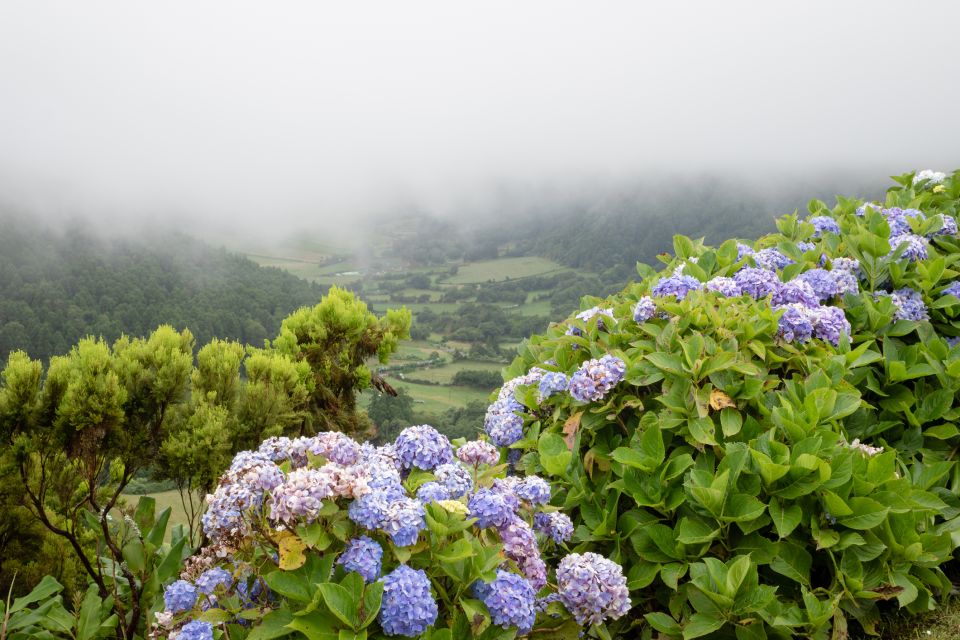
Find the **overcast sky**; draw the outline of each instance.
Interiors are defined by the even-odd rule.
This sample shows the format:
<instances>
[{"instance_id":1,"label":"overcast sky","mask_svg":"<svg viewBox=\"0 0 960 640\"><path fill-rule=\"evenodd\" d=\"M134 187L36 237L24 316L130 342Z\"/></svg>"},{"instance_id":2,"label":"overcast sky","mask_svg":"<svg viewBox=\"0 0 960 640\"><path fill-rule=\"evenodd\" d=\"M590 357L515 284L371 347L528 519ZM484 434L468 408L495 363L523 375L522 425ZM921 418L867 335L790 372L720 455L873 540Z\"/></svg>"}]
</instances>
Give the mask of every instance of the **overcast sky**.
<instances>
[{"instance_id":1,"label":"overcast sky","mask_svg":"<svg viewBox=\"0 0 960 640\"><path fill-rule=\"evenodd\" d=\"M918 168L960 168L960 2L938 2L564 2L560 1L182 2L4 0L0 5L0 197L36 209L146 217L173 215L221 224L233 216L237 227L292 226L302 221L337 220L410 202L448 213L499 185L561 185L673 172L725 171L753 177L816 170L876 171L883 175Z\"/></svg>"}]
</instances>

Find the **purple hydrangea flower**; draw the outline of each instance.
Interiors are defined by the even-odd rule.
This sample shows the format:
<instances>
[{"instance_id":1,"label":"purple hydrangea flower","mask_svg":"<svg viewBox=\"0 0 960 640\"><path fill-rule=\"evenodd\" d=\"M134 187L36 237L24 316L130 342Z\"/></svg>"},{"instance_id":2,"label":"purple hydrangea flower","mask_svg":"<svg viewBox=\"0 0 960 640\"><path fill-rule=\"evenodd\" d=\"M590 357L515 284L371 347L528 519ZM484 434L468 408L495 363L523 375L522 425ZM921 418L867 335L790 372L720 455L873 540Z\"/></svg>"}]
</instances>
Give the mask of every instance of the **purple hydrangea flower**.
<instances>
[{"instance_id":1,"label":"purple hydrangea flower","mask_svg":"<svg viewBox=\"0 0 960 640\"><path fill-rule=\"evenodd\" d=\"M735 274L734 279L736 283L740 288L742 292L756 299L760 299L772 294L778 289L781 283L776 273L767 269L748 267L743 267Z\"/></svg>"},{"instance_id":2,"label":"purple hydrangea flower","mask_svg":"<svg viewBox=\"0 0 960 640\"><path fill-rule=\"evenodd\" d=\"M435 501L449 500L453 497L449 489L438 482L430 481L423 484L418 488L416 496L418 501L424 504Z\"/></svg>"},{"instance_id":3,"label":"purple hydrangea flower","mask_svg":"<svg viewBox=\"0 0 960 640\"><path fill-rule=\"evenodd\" d=\"M504 547L503 551L506 556L515 562L520 571L530 582L533 587L538 591L547 584L547 570L545 562L542 560L534 531L527 522L513 515L506 523L497 527L498 532Z\"/></svg>"},{"instance_id":4,"label":"purple hydrangea flower","mask_svg":"<svg viewBox=\"0 0 960 640\"><path fill-rule=\"evenodd\" d=\"M580 625L599 624L608 618L617 620L630 610L631 605L625 577L619 565L595 553L588 552L583 554L570 554L562 559L557 570L558 593L561 601Z\"/></svg>"},{"instance_id":5,"label":"purple hydrangea flower","mask_svg":"<svg viewBox=\"0 0 960 640\"><path fill-rule=\"evenodd\" d=\"M859 293L859 281L856 275L852 272L844 270L838 270L834 269L831 273L832 274L837 286L838 295L855 294Z\"/></svg>"},{"instance_id":6,"label":"purple hydrangea flower","mask_svg":"<svg viewBox=\"0 0 960 640\"><path fill-rule=\"evenodd\" d=\"M850 335L851 330L851 326L842 309L838 307L826 306L811 310L814 332L814 337L831 343L836 346L839 345L841 335Z\"/></svg>"},{"instance_id":7,"label":"purple hydrangea flower","mask_svg":"<svg viewBox=\"0 0 960 640\"><path fill-rule=\"evenodd\" d=\"M468 517L477 518L477 526L483 528L499 526L504 524L514 517L515 512L519 506L519 502L515 496L498 492L489 488L481 488L468 500Z\"/></svg>"},{"instance_id":8,"label":"purple hydrangea flower","mask_svg":"<svg viewBox=\"0 0 960 640\"><path fill-rule=\"evenodd\" d=\"M327 473L322 473L320 469L312 468L301 468L293 471L288 475L284 483L277 487L271 495L269 506L271 519L288 523L298 518L303 518L309 522L316 520L324 499L333 496L332 487Z\"/></svg>"},{"instance_id":9,"label":"purple hydrangea flower","mask_svg":"<svg viewBox=\"0 0 960 640\"><path fill-rule=\"evenodd\" d=\"M806 241L799 241L796 246L800 251L804 253L815 250L816 246L814 243Z\"/></svg>"},{"instance_id":10,"label":"purple hydrangea flower","mask_svg":"<svg viewBox=\"0 0 960 640\"><path fill-rule=\"evenodd\" d=\"M394 443L404 471L415 467L422 470L430 470L441 464L453 462L453 452L448 438L429 425L418 425L405 428L396 439Z\"/></svg>"},{"instance_id":11,"label":"purple hydrangea flower","mask_svg":"<svg viewBox=\"0 0 960 640\"><path fill-rule=\"evenodd\" d=\"M262 453L242 451L235 456L228 471L222 478L216 490L206 498L208 507L201 520L205 534L214 542L227 537L244 534L247 530L247 524L243 514L249 509L262 506L265 492L273 490L284 482L284 474L275 463Z\"/></svg>"},{"instance_id":12,"label":"purple hydrangea flower","mask_svg":"<svg viewBox=\"0 0 960 640\"><path fill-rule=\"evenodd\" d=\"M682 275L680 276L671 276L661 279L653 288L651 292L653 296L660 297L672 295L679 301L683 300L687 296L689 292L699 290L702 285L699 280L691 276Z\"/></svg>"},{"instance_id":13,"label":"purple hydrangea flower","mask_svg":"<svg viewBox=\"0 0 960 640\"><path fill-rule=\"evenodd\" d=\"M888 240L891 247L891 254L903 246L901 256L911 261L922 260L928 258L928 240L921 236L910 233L905 233L893 236Z\"/></svg>"},{"instance_id":14,"label":"purple hydrangea flower","mask_svg":"<svg viewBox=\"0 0 960 640\"><path fill-rule=\"evenodd\" d=\"M588 360L575 372L571 378L568 390L571 396L578 401L587 402L601 400L617 384L624 378L626 368L625 363L617 357L608 354L598 359Z\"/></svg>"},{"instance_id":15,"label":"purple hydrangea flower","mask_svg":"<svg viewBox=\"0 0 960 640\"><path fill-rule=\"evenodd\" d=\"M420 636L435 622L438 614L438 606L431 593L431 586L429 578L423 570L415 570L406 565L401 565L382 579L384 587L379 617L382 629L388 635L400 635L410 637Z\"/></svg>"},{"instance_id":16,"label":"purple hydrangea flower","mask_svg":"<svg viewBox=\"0 0 960 640\"><path fill-rule=\"evenodd\" d=\"M954 281L949 285L942 290L941 296L946 295L952 295L955 297L960 298L960 281Z\"/></svg>"},{"instance_id":17,"label":"purple hydrangea flower","mask_svg":"<svg viewBox=\"0 0 960 640\"><path fill-rule=\"evenodd\" d=\"M951 216L942 214L938 214L936 217L940 218L941 225L939 229L929 234L932 236L948 235L953 236L958 234L958 225L956 220Z\"/></svg>"},{"instance_id":18,"label":"purple hydrangea flower","mask_svg":"<svg viewBox=\"0 0 960 640\"><path fill-rule=\"evenodd\" d=\"M774 293L771 299L771 303L775 306L780 306L794 303L798 303L808 307L814 307L819 305L819 299L811 285L804 281L799 279L795 279L789 282L780 284Z\"/></svg>"},{"instance_id":19,"label":"purple hydrangea flower","mask_svg":"<svg viewBox=\"0 0 960 640\"><path fill-rule=\"evenodd\" d=\"M867 202L860 206L856 210L856 215L862 217L865 215L867 208L869 208L875 211L882 211L882 206L876 203L871 202Z\"/></svg>"},{"instance_id":20,"label":"purple hydrangea flower","mask_svg":"<svg viewBox=\"0 0 960 640\"><path fill-rule=\"evenodd\" d=\"M640 323L645 322L654 316L656 309L656 305L653 299L649 296L644 296L634 305L633 314L634 321Z\"/></svg>"},{"instance_id":21,"label":"purple hydrangea flower","mask_svg":"<svg viewBox=\"0 0 960 640\"><path fill-rule=\"evenodd\" d=\"M749 255L753 255L754 251L752 247L743 243L737 242L737 261L743 260L743 258Z\"/></svg>"},{"instance_id":22,"label":"purple hydrangea flower","mask_svg":"<svg viewBox=\"0 0 960 640\"><path fill-rule=\"evenodd\" d=\"M438 466L433 472L438 482L448 490L452 498L458 498L467 494L473 489L473 480L469 471L459 463L454 462Z\"/></svg>"},{"instance_id":23,"label":"purple hydrangea flower","mask_svg":"<svg viewBox=\"0 0 960 640\"><path fill-rule=\"evenodd\" d=\"M568 390L569 378L564 373L556 372L548 372L541 378L538 388L539 396L541 401L557 393Z\"/></svg>"},{"instance_id":24,"label":"purple hydrangea flower","mask_svg":"<svg viewBox=\"0 0 960 640\"><path fill-rule=\"evenodd\" d=\"M704 286L705 289L719 293L724 296L729 297L737 297L743 294L739 285L734 278L722 276L718 276L706 282Z\"/></svg>"},{"instance_id":25,"label":"purple hydrangea flower","mask_svg":"<svg viewBox=\"0 0 960 640\"><path fill-rule=\"evenodd\" d=\"M195 586L186 580L178 580L167 586L164 592L164 602L166 610L174 614L180 613L192 609L196 603L198 596L198 592Z\"/></svg>"},{"instance_id":26,"label":"purple hydrangea flower","mask_svg":"<svg viewBox=\"0 0 960 640\"><path fill-rule=\"evenodd\" d=\"M211 568L199 576L195 582L197 589L202 593L208 595L212 595L218 585L222 585L228 591L233 584L233 575L228 571L221 568Z\"/></svg>"},{"instance_id":27,"label":"purple hydrangea flower","mask_svg":"<svg viewBox=\"0 0 960 640\"><path fill-rule=\"evenodd\" d=\"M467 442L458 449L456 454L458 459L463 463L474 466L479 466L480 464L493 465L499 463L499 452L494 446L484 441L476 440Z\"/></svg>"},{"instance_id":28,"label":"purple hydrangea flower","mask_svg":"<svg viewBox=\"0 0 960 640\"><path fill-rule=\"evenodd\" d=\"M360 574L366 583L371 583L379 577L382 565L383 549L377 542L367 536L360 536L349 541L346 546L345 550L341 553L336 562L342 566L348 572L352 571Z\"/></svg>"},{"instance_id":29,"label":"purple hydrangea flower","mask_svg":"<svg viewBox=\"0 0 960 640\"><path fill-rule=\"evenodd\" d=\"M860 276L861 272L859 261L853 258L840 257L830 258L831 268L834 273L841 270L851 273L858 277Z\"/></svg>"},{"instance_id":30,"label":"purple hydrangea flower","mask_svg":"<svg viewBox=\"0 0 960 640\"><path fill-rule=\"evenodd\" d=\"M550 484L538 476L528 476L516 485L516 495L523 501L536 505L542 505L546 504L550 501L551 493Z\"/></svg>"},{"instance_id":31,"label":"purple hydrangea flower","mask_svg":"<svg viewBox=\"0 0 960 640\"><path fill-rule=\"evenodd\" d=\"M177 635L177 640L213 640L213 628L211 623L202 621L191 621L181 628Z\"/></svg>"},{"instance_id":32,"label":"purple hydrangea flower","mask_svg":"<svg viewBox=\"0 0 960 640\"><path fill-rule=\"evenodd\" d=\"M478 588L475 584L474 591L483 601L490 613L493 623L505 629L516 627L522 635L532 630L536 617L537 612L535 608L536 594L529 581L522 576L502 569L498 569L496 579L491 583Z\"/></svg>"},{"instance_id":33,"label":"purple hydrangea flower","mask_svg":"<svg viewBox=\"0 0 960 640\"><path fill-rule=\"evenodd\" d=\"M955 348L960 342L960 336L956 336L954 337L946 337L946 342L951 349Z\"/></svg>"},{"instance_id":34,"label":"purple hydrangea flower","mask_svg":"<svg viewBox=\"0 0 960 640\"><path fill-rule=\"evenodd\" d=\"M776 248L765 248L753 254L753 259L758 267L772 271L779 270L795 262Z\"/></svg>"},{"instance_id":35,"label":"purple hydrangea flower","mask_svg":"<svg viewBox=\"0 0 960 640\"><path fill-rule=\"evenodd\" d=\"M423 506L420 502L403 496L390 502L384 518L379 528L388 534L395 545L401 547L412 545L416 543L420 531L426 529L425 514Z\"/></svg>"},{"instance_id":36,"label":"purple hydrangea flower","mask_svg":"<svg viewBox=\"0 0 960 640\"><path fill-rule=\"evenodd\" d=\"M813 336L814 326L810 307L800 303L791 303L782 306L783 312L779 320L779 326L778 333L786 340L793 342L805 342Z\"/></svg>"},{"instance_id":37,"label":"purple hydrangea flower","mask_svg":"<svg viewBox=\"0 0 960 640\"><path fill-rule=\"evenodd\" d=\"M571 539L574 531L574 527L570 517L561 512L549 512L547 513L537 513L534 517L534 527L539 531L553 540L557 543L565 542Z\"/></svg>"},{"instance_id":38,"label":"purple hydrangea flower","mask_svg":"<svg viewBox=\"0 0 960 640\"><path fill-rule=\"evenodd\" d=\"M829 233L840 234L840 228L836 220L828 216L814 216L809 221L815 228L815 237L820 237L825 233Z\"/></svg>"},{"instance_id":39,"label":"purple hydrangea flower","mask_svg":"<svg viewBox=\"0 0 960 640\"><path fill-rule=\"evenodd\" d=\"M819 301L826 300L839 294L839 287L836 279L833 273L819 268L806 271L796 277L797 279L809 285Z\"/></svg>"},{"instance_id":40,"label":"purple hydrangea flower","mask_svg":"<svg viewBox=\"0 0 960 640\"><path fill-rule=\"evenodd\" d=\"M321 432L310 438L305 438L307 445L307 451L316 456L322 456L328 460L343 465L351 465L356 463L360 454L360 445L350 437L340 432Z\"/></svg>"},{"instance_id":41,"label":"purple hydrangea flower","mask_svg":"<svg viewBox=\"0 0 960 640\"><path fill-rule=\"evenodd\" d=\"M495 445L502 447L508 447L521 439L523 435L523 418L515 414L525 408L515 398L515 389L523 385L538 384L546 371L535 367L525 375L514 378L504 384L499 391L497 399L487 409L484 425L485 430Z\"/></svg>"},{"instance_id":42,"label":"purple hydrangea flower","mask_svg":"<svg viewBox=\"0 0 960 640\"><path fill-rule=\"evenodd\" d=\"M890 295L895 307L894 318L897 319L920 321L929 319L927 308L920 293L908 287L893 291Z\"/></svg>"},{"instance_id":43,"label":"purple hydrangea flower","mask_svg":"<svg viewBox=\"0 0 960 640\"><path fill-rule=\"evenodd\" d=\"M921 221L925 220L925 215L920 211L916 209L903 209L895 207L896 208L884 209L882 212L886 218L892 236L907 234L912 234L912 228L909 223L908 219L915 218Z\"/></svg>"},{"instance_id":44,"label":"purple hydrangea flower","mask_svg":"<svg viewBox=\"0 0 960 640\"><path fill-rule=\"evenodd\" d=\"M593 318L597 317L597 327L602 330L606 328L604 322L604 317L614 322L614 315L612 309L601 308L596 306L578 313L575 317L587 324Z\"/></svg>"}]
</instances>

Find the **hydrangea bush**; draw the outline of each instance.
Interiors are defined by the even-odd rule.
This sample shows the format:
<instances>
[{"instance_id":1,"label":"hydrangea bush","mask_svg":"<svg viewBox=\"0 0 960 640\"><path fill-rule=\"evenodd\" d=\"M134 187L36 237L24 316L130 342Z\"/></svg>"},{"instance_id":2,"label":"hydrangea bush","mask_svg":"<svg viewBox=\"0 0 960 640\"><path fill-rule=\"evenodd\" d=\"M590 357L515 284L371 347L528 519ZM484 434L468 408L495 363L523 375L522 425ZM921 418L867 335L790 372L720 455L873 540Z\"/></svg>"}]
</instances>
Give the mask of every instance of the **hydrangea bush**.
<instances>
[{"instance_id":1,"label":"hydrangea bush","mask_svg":"<svg viewBox=\"0 0 960 640\"><path fill-rule=\"evenodd\" d=\"M551 485L537 475L508 476L497 447L481 439L455 445L429 425L418 425L403 430L393 443L380 447L358 443L340 432L324 432L312 437L267 439L257 450L238 453L208 502L202 525L210 543L187 561L179 578L166 586L161 610L156 612L151 637L183 640L299 638L338 639L399 637L503 639L540 632L554 638L577 638L586 631L606 636L605 621L622 618L631 607L626 578L620 565L592 553L569 553L566 546L575 529L569 517L551 505ZM555 572L549 567L543 550L562 558Z\"/></svg>"},{"instance_id":2,"label":"hydrangea bush","mask_svg":"<svg viewBox=\"0 0 960 640\"><path fill-rule=\"evenodd\" d=\"M524 343L486 417L485 430L522 471L552 480L554 505L573 518L572 548L581 555L562 559L556 574L560 602L582 623L591 622L606 598L626 602L627 595L603 589L569 602L573 581L586 584L615 572L604 557L626 567L632 613L609 625L614 636L758 639L780 637L844 638L856 629L872 634L883 611L898 606L917 613L935 608L952 589L943 569L960 543L960 429L960 319L960 241L957 237L960 176L927 171L899 177L882 204L840 199L834 208L812 200L807 220L792 214L778 220L779 232L749 243L730 240L715 248L679 235L662 271L638 264L641 280L605 300L586 299L583 311ZM548 516L536 516L543 531L558 529Z\"/></svg>"}]
</instances>

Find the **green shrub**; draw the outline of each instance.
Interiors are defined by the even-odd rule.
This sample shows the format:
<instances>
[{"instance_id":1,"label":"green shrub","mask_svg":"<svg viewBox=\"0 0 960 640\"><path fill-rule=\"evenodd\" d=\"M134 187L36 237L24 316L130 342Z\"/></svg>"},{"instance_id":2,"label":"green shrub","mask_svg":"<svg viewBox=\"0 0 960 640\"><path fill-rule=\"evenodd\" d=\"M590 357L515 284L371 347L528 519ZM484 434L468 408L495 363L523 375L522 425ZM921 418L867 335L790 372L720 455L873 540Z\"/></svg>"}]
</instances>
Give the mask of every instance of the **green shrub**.
<instances>
[{"instance_id":1,"label":"green shrub","mask_svg":"<svg viewBox=\"0 0 960 640\"><path fill-rule=\"evenodd\" d=\"M882 206L841 199L832 210L817 200L808 204L816 226L793 215L778 220L778 231L747 247L732 240L714 248L678 235L663 272L638 264L641 281L606 299L585 299L585 312L528 340L506 374L515 377L488 412L486 428L496 442L510 446L524 471L552 478L555 504L575 518L574 549L605 554L626 567L634 606L631 619L612 630L626 637L781 637L846 638L848 625L872 632L884 606L899 606L915 612L933 609L951 586L942 568L960 542L960 469L957 465L960 374L960 301L956 296L960 252L955 223L960 195L960 171L938 184L901 175ZM724 295L705 287L721 288L740 271L742 288L750 289L747 268L775 265L779 302L810 293L797 279L820 286L819 277L856 284L853 291L794 306L775 305L770 295Z\"/></svg>"}]
</instances>

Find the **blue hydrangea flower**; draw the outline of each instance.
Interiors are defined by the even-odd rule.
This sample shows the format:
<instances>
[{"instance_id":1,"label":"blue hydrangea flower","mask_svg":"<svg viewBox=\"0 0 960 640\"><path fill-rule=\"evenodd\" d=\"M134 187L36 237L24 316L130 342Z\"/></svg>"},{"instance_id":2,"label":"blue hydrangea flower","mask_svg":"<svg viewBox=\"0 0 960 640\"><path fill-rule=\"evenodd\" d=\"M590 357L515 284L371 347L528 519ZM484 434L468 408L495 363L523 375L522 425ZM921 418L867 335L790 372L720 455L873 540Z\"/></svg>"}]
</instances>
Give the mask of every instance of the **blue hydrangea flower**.
<instances>
[{"instance_id":1,"label":"blue hydrangea flower","mask_svg":"<svg viewBox=\"0 0 960 640\"><path fill-rule=\"evenodd\" d=\"M388 534L395 545L401 547L410 546L416 543L420 532L426 528L425 513L423 505L416 500L404 496L391 501L388 505L387 510L379 528Z\"/></svg>"},{"instance_id":2,"label":"blue hydrangea flower","mask_svg":"<svg viewBox=\"0 0 960 640\"><path fill-rule=\"evenodd\" d=\"M859 281L855 273L849 271L836 269L831 272L836 283L837 289L839 295L852 294L857 294L859 291Z\"/></svg>"},{"instance_id":3,"label":"blue hydrangea flower","mask_svg":"<svg viewBox=\"0 0 960 640\"><path fill-rule=\"evenodd\" d=\"M778 332L785 340L793 342L804 342L812 338L814 329L810 308L802 303L791 303L782 306L783 312L779 320Z\"/></svg>"},{"instance_id":4,"label":"blue hydrangea flower","mask_svg":"<svg viewBox=\"0 0 960 640\"><path fill-rule=\"evenodd\" d=\"M377 542L367 536L360 536L349 541L337 561L345 570L359 573L367 583L373 582L379 577L382 565L383 549Z\"/></svg>"},{"instance_id":5,"label":"blue hydrangea flower","mask_svg":"<svg viewBox=\"0 0 960 640\"><path fill-rule=\"evenodd\" d=\"M807 283L809 285L819 301L826 300L838 295L839 291L839 287L836 279L833 273L819 268L806 271L797 276L797 280Z\"/></svg>"},{"instance_id":6,"label":"blue hydrangea flower","mask_svg":"<svg viewBox=\"0 0 960 640\"><path fill-rule=\"evenodd\" d=\"M951 216L942 214L938 214L936 217L940 220L941 225L939 229L929 234L932 236L948 235L953 236L958 234L958 225L956 220Z\"/></svg>"},{"instance_id":7,"label":"blue hydrangea flower","mask_svg":"<svg viewBox=\"0 0 960 640\"><path fill-rule=\"evenodd\" d=\"M441 464L452 462L453 458L453 451L448 438L429 425L418 425L405 428L395 440L395 447L400 459L403 470L408 470L414 467L423 470L431 470Z\"/></svg>"},{"instance_id":8,"label":"blue hydrangea flower","mask_svg":"<svg viewBox=\"0 0 960 640\"><path fill-rule=\"evenodd\" d=\"M561 512L549 512L547 513L537 513L534 517L534 526L536 530L542 533L558 543L566 542L571 539L574 531L574 527L570 517Z\"/></svg>"},{"instance_id":9,"label":"blue hydrangea flower","mask_svg":"<svg viewBox=\"0 0 960 640\"><path fill-rule=\"evenodd\" d=\"M410 637L420 636L435 622L438 614L438 606L431 593L429 579L423 570L415 570L406 565L401 565L382 579L384 587L379 617L382 629L388 635L400 635Z\"/></svg>"},{"instance_id":10,"label":"blue hydrangea flower","mask_svg":"<svg viewBox=\"0 0 960 640\"><path fill-rule=\"evenodd\" d=\"M960 342L960 336L953 337L948 337L945 339L948 345L951 349L955 348Z\"/></svg>"},{"instance_id":11,"label":"blue hydrangea flower","mask_svg":"<svg viewBox=\"0 0 960 640\"><path fill-rule=\"evenodd\" d=\"M529 581L522 576L511 572L498 569L496 579L488 585L475 589L475 593L480 597L489 611L493 623L505 629L517 627L520 634L525 634L532 630L536 617L537 612L535 608L536 594Z\"/></svg>"},{"instance_id":12,"label":"blue hydrangea flower","mask_svg":"<svg viewBox=\"0 0 960 640\"><path fill-rule=\"evenodd\" d=\"M634 321L640 323L645 322L651 318L652 318L656 311L656 305L653 299L649 296L644 296L634 305L633 314Z\"/></svg>"},{"instance_id":13,"label":"blue hydrangea flower","mask_svg":"<svg viewBox=\"0 0 960 640\"><path fill-rule=\"evenodd\" d=\"M548 372L541 378L538 388L539 396L541 401L546 399L557 393L566 391L569 383L569 379L564 373L558 372Z\"/></svg>"},{"instance_id":14,"label":"blue hydrangea flower","mask_svg":"<svg viewBox=\"0 0 960 640\"><path fill-rule=\"evenodd\" d=\"M804 253L815 250L816 246L814 243L806 241L797 241L797 246L800 251Z\"/></svg>"},{"instance_id":15,"label":"blue hydrangea flower","mask_svg":"<svg viewBox=\"0 0 960 640\"><path fill-rule=\"evenodd\" d=\"M779 287L781 283L776 273L768 269L748 267L743 267L733 276L736 283L740 288L743 294L747 294L756 299L761 299L774 293Z\"/></svg>"},{"instance_id":16,"label":"blue hydrangea flower","mask_svg":"<svg viewBox=\"0 0 960 640\"><path fill-rule=\"evenodd\" d=\"M589 552L582 554L570 554L562 559L557 570L558 593L561 601L580 625L599 624L608 618L617 620L630 610L631 605L625 577L619 565L595 553Z\"/></svg>"},{"instance_id":17,"label":"blue hydrangea flower","mask_svg":"<svg viewBox=\"0 0 960 640\"><path fill-rule=\"evenodd\" d=\"M498 492L489 488L480 488L468 501L468 513L470 518L477 518L476 526L483 528L499 526L504 524L510 520L519 506L519 502L515 496Z\"/></svg>"},{"instance_id":18,"label":"blue hydrangea flower","mask_svg":"<svg viewBox=\"0 0 960 640\"><path fill-rule=\"evenodd\" d=\"M221 568L213 568L206 571L197 578L195 582L197 589L202 593L209 595L213 594L218 585L222 585L225 590L229 590L233 582L233 577L230 572Z\"/></svg>"},{"instance_id":19,"label":"blue hydrangea flower","mask_svg":"<svg viewBox=\"0 0 960 640\"><path fill-rule=\"evenodd\" d=\"M523 434L523 418L515 414L525 408L516 400L515 393L518 386L538 384L546 371L535 367L525 375L507 381L499 391L497 399L488 407L484 423L484 429L495 445L502 447L508 447L521 439Z\"/></svg>"},{"instance_id":20,"label":"blue hydrangea flower","mask_svg":"<svg viewBox=\"0 0 960 640\"><path fill-rule=\"evenodd\" d=\"M719 293L727 297L738 297L743 293L735 279L723 276L718 276L706 282L704 286L705 289Z\"/></svg>"},{"instance_id":21,"label":"blue hydrangea flower","mask_svg":"<svg viewBox=\"0 0 960 640\"><path fill-rule=\"evenodd\" d=\"M862 217L864 216L868 208L874 211L882 211L882 206L876 203L868 202L863 204L856 209L856 215Z\"/></svg>"},{"instance_id":22,"label":"blue hydrangea flower","mask_svg":"<svg viewBox=\"0 0 960 640\"><path fill-rule=\"evenodd\" d=\"M438 466L433 472L437 480L443 487L447 489L451 498L458 498L467 494L473 489L473 480L469 471L459 463L454 462Z\"/></svg>"},{"instance_id":23,"label":"blue hydrangea flower","mask_svg":"<svg viewBox=\"0 0 960 640\"><path fill-rule=\"evenodd\" d=\"M672 295L679 301L683 300L687 296L689 292L699 290L702 286L699 280L691 276L682 275L680 276L670 276L662 279L653 287L651 292L653 296L660 297Z\"/></svg>"},{"instance_id":24,"label":"blue hydrangea flower","mask_svg":"<svg viewBox=\"0 0 960 640\"><path fill-rule=\"evenodd\" d=\"M840 257L830 258L831 270L836 274L837 271L846 271L858 277L861 275L861 268L858 260L853 258Z\"/></svg>"},{"instance_id":25,"label":"blue hydrangea flower","mask_svg":"<svg viewBox=\"0 0 960 640\"><path fill-rule=\"evenodd\" d=\"M905 233L893 236L888 240L891 247L891 254L902 247L903 249L901 256L911 261L922 260L928 258L928 240L921 236L910 233Z\"/></svg>"},{"instance_id":26,"label":"blue hydrangea flower","mask_svg":"<svg viewBox=\"0 0 960 640\"><path fill-rule=\"evenodd\" d=\"M839 345L840 338L843 334L849 336L851 331L851 326L842 309L838 307L826 306L811 310L811 314L814 328L814 337L829 342L835 346Z\"/></svg>"},{"instance_id":27,"label":"blue hydrangea flower","mask_svg":"<svg viewBox=\"0 0 960 640\"><path fill-rule=\"evenodd\" d=\"M754 250L750 246L743 243L737 242L737 261L743 260L743 258L749 255L754 255Z\"/></svg>"},{"instance_id":28,"label":"blue hydrangea flower","mask_svg":"<svg viewBox=\"0 0 960 640\"><path fill-rule=\"evenodd\" d=\"M916 209L903 209L895 207L896 208L884 209L882 212L886 219L890 228L891 236L895 236L905 234L912 234L912 228L908 220L912 217L921 221L925 220L925 215L920 211Z\"/></svg>"},{"instance_id":29,"label":"blue hydrangea flower","mask_svg":"<svg viewBox=\"0 0 960 640\"><path fill-rule=\"evenodd\" d=\"M514 561L521 572L530 582L535 590L539 590L547 584L547 567L541 556L535 533L528 523L520 517L512 516L506 523L497 527L503 546L504 555Z\"/></svg>"},{"instance_id":30,"label":"blue hydrangea flower","mask_svg":"<svg viewBox=\"0 0 960 640\"><path fill-rule=\"evenodd\" d=\"M794 303L798 303L810 307L814 307L819 305L819 299L810 284L802 280L796 279L786 283L780 284L774 292L770 302L775 306L780 306Z\"/></svg>"},{"instance_id":31,"label":"blue hydrangea flower","mask_svg":"<svg viewBox=\"0 0 960 640\"><path fill-rule=\"evenodd\" d=\"M453 497L449 489L438 482L430 481L423 484L417 489L416 498L423 504L428 504L429 502L447 500Z\"/></svg>"},{"instance_id":32,"label":"blue hydrangea flower","mask_svg":"<svg viewBox=\"0 0 960 640\"><path fill-rule=\"evenodd\" d=\"M542 505L546 504L550 501L551 491L549 483L538 476L528 476L518 483L515 490L517 496L524 501L536 505Z\"/></svg>"},{"instance_id":33,"label":"blue hydrangea flower","mask_svg":"<svg viewBox=\"0 0 960 640\"><path fill-rule=\"evenodd\" d=\"M164 592L164 602L166 610L174 614L180 613L192 609L196 603L198 596L198 592L195 586L189 582L184 580L177 580L168 586Z\"/></svg>"},{"instance_id":34,"label":"blue hydrangea flower","mask_svg":"<svg viewBox=\"0 0 960 640\"><path fill-rule=\"evenodd\" d=\"M943 289L940 296L947 295L952 295L960 299L960 281L955 281Z\"/></svg>"},{"instance_id":35,"label":"blue hydrangea flower","mask_svg":"<svg viewBox=\"0 0 960 640\"><path fill-rule=\"evenodd\" d=\"M894 318L897 319L920 321L929 319L927 308L920 293L908 287L893 291L890 295L895 307Z\"/></svg>"},{"instance_id":36,"label":"blue hydrangea flower","mask_svg":"<svg viewBox=\"0 0 960 640\"><path fill-rule=\"evenodd\" d=\"M585 323L587 323L593 318L597 317L597 327L601 330L605 330L606 326L604 322L604 318L608 318L611 322L615 320L612 309L601 308L596 306L578 313L575 317ZM571 327L567 334L581 335L579 328Z\"/></svg>"},{"instance_id":37,"label":"blue hydrangea flower","mask_svg":"<svg viewBox=\"0 0 960 640\"><path fill-rule=\"evenodd\" d=\"M191 621L181 628L177 636L177 640L213 640L213 628L211 623L202 621Z\"/></svg>"},{"instance_id":38,"label":"blue hydrangea flower","mask_svg":"<svg viewBox=\"0 0 960 640\"><path fill-rule=\"evenodd\" d=\"M814 216L809 221L815 228L815 237L820 237L825 233L829 233L840 234L840 228L836 220L828 216Z\"/></svg>"},{"instance_id":39,"label":"blue hydrangea flower","mask_svg":"<svg viewBox=\"0 0 960 640\"><path fill-rule=\"evenodd\" d=\"M624 378L626 368L625 363L617 357L607 354L599 359L587 360L572 376L569 384L568 391L573 398L582 402L596 401L601 399L617 384Z\"/></svg>"},{"instance_id":40,"label":"blue hydrangea flower","mask_svg":"<svg viewBox=\"0 0 960 640\"><path fill-rule=\"evenodd\" d=\"M795 262L776 248L767 248L756 252L752 256L755 262L758 267L772 271L779 270Z\"/></svg>"}]
</instances>

